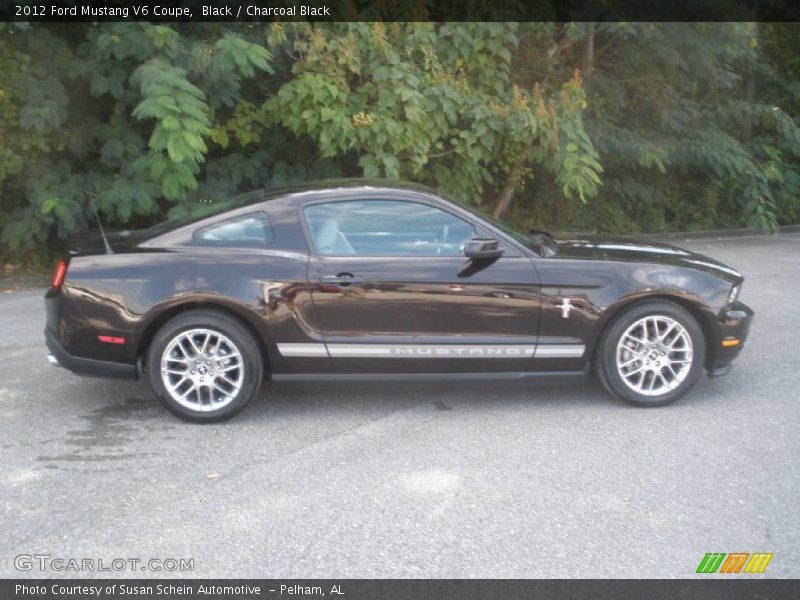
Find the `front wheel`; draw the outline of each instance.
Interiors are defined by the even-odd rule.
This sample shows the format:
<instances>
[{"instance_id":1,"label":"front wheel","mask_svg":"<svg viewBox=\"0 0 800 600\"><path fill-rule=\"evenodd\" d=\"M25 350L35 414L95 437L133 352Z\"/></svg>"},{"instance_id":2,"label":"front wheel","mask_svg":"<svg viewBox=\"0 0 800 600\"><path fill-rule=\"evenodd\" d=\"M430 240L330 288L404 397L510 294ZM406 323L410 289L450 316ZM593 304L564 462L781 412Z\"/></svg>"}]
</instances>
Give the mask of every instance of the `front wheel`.
<instances>
[{"instance_id":1,"label":"front wheel","mask_svg":"<svg viewBox=\"0 0 800 600\"><path fill-rule=\"evenodd\" d=\"M263 376L263 363L258 344L249 330L236 320L220 312L204 310L194 310L180 315L166 323L157 333L148 352L147 371L151 386L166 408L181 418L197 422L210 422L228 419L244 408L260 389Z\"/></svg>"},{"instance_id":2,"label":"front wheel","mask_svg":"<svg viewBox=\"0 0 800 600\"><path fill-rule=\"evenodd\" d=\"M705 342L700 326L690 313L678 305L663 301L654 301L636 305L626 311L615 320L603 335L597 349L596 366L599 379L610 393L630 403L640 406L662 406L678 400L693 387L702 371L706 353Z\"/></svg>"}]
</instances>

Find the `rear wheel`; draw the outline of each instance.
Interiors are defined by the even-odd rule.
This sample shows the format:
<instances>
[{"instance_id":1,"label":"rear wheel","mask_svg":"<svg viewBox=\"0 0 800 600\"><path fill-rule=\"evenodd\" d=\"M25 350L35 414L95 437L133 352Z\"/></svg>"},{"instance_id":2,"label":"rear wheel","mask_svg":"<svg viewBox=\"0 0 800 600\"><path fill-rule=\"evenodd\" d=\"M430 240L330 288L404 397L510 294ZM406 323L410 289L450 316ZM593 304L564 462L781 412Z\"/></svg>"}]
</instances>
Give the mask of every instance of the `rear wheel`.
<instances>
[{"instance_id":1,"label":"rear wheel","mask_svg":"<svg viewBox=\"0 0 800 600\"><path fill-rule=\"evenodd\" d=\"M233 318L217 311L194 310L178 316L166 323L155 336L149 350L147 364L148 378L153 389L166 408L179 417L196 422L210 422L228 419L244 408L257 393L263 380L263 362L258 344L249 330Z\"/></svg>"},{"instance_id":2,"label":"rear wheel","mask_svg":"<svg viewBox=\"0 0 800 600\"><path fill-rule=\"evenodd\" d=\"M700 326L690 313L678 305L664 301L654 301L636 305L619 316L604 333L597 350L596 365L599 378L608 391L627 402L640 406L663 406L680 398L694 386L702 370L705 359L705 341Z\"/></svg>"}]
</instances>

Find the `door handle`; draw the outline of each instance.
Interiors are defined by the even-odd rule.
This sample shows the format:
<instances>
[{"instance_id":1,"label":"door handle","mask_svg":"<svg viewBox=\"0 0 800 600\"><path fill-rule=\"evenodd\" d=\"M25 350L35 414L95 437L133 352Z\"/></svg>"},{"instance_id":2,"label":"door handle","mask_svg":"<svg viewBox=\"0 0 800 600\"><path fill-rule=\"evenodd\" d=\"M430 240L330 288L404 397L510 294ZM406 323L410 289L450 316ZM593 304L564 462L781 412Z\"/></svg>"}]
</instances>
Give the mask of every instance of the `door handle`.
<instances>
[{"instance_id":1,"label":"door handle","mask_svg":"<svg viewBox=\"0 0 800 600\"><path fill-rule=\"evenodd\" d=\"M349 287L353 285L360 285L364 283L364 280L356 277L349 273L339 273L341 274L322 276L319 281L324 284L333 284L342 287Z\"/></svg>"}]
</instances>

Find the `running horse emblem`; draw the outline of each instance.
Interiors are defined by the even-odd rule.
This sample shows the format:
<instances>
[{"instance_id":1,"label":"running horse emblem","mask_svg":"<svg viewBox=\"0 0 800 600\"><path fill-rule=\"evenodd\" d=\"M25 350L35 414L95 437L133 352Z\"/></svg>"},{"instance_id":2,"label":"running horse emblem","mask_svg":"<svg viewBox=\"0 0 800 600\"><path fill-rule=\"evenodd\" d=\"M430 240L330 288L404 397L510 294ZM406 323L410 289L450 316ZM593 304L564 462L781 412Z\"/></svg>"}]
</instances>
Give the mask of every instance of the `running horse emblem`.
<instances>
[{"instance_id":1,"label":"running horse emblem","mask_svg":"<svg viewBox=\"0 0 800 600\"><path fill-rule=\"evenodd\" d=\"M569 298L563 298L561 304L557 305L557 308L560 308L562 312L562 318L569 318L570 312L572 310L575 308L571 303Z\"/></svg>"}]
</instances>

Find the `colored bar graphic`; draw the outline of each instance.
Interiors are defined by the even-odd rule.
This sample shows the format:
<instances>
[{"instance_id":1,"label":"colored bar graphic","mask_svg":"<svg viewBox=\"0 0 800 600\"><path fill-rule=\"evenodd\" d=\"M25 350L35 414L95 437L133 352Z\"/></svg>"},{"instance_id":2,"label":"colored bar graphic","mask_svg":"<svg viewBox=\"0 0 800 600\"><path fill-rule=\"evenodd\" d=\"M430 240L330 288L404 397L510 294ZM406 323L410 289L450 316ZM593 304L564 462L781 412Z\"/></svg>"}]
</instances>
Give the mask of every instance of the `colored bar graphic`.
<instances>
[{"instance_id":1,"label":"colored bar graphic","mask_svg":"<svg viewBox=\"0 0 800 600\"><path fill-rule=\"evenodd\" d=\"M720 569L720 573L739 573L744 565L748 557L750 556L749 553L730 553Z\"/></svg>"},{"instance_id":2,"label":"colored bar graphic","mask_svg":"<svg viewBox=\"0 0 800 600\"><path fill-rule=\"evenodd\" d=\"M773 553L754 553L744 570L745 573L763 573L773 556Z\"/></svg>"},{"instance_id":3,"label":"colored bar graphic","mask_svg":"<svg viewBox=\"0 0 800 600\"><path fill-rule=\"evenodd\" d=\"M740 553L706 553L697 568L695 573L712 574L719 572L721 574L737 574L741 572L752 574L757 574L764 573L767 566L773 557L773 553Z\"/></svg>"},{"instance_id":4,"label":"colored bar graphic","mask_svg":"<svg viewBox=\"0 0 800 600\"><path fill-rule=\"evenodd\" d=\"M725 553L707 553L696 570L697 573L716 573L719 568L722 561L726 555Z\"/></svg>"},{"instance_id":5,"label":"colored bar graphic","mask_svg":"<svg viewBox=\"0 0 800 600\"><path fill-rule=\"evenodd\" d=\"M704 573L705 571L706 565L712 555L710 553L706 553L696 570L696 573Z\"/></svg>"}]
</instances>

